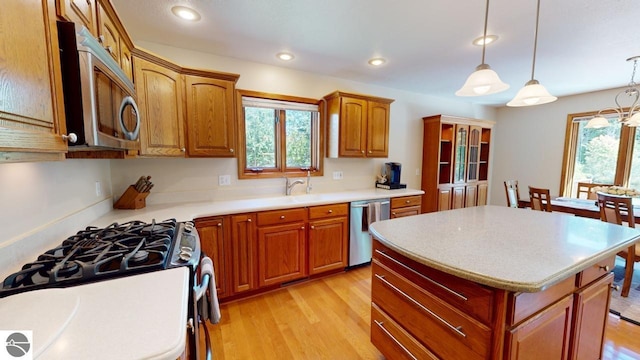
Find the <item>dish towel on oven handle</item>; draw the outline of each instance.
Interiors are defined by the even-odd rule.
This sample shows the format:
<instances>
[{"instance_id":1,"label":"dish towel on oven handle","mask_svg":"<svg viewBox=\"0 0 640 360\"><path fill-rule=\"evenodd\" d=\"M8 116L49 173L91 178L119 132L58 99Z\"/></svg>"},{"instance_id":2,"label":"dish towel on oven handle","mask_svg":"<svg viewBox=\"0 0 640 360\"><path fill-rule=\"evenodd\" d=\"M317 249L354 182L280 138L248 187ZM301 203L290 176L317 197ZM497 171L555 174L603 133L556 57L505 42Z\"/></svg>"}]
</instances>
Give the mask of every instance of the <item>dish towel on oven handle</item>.
<instances>
[{"instance_id":1,"label":"dish towel on oven handle","mask_svg":"<svg viewBox=\"0 0 640 360\"><path fill-rule=\"evenodd\" d=\"M216 289L215 274L212 259L205 255L201 260L200 265L201 283L202 283L206 275L209 275L208 288L208 297L206 293L199 299L200 314L204 320L208 320L213 324L217 324L220 320L221 317L218 298Z\"/></svg>"}]
</instances>

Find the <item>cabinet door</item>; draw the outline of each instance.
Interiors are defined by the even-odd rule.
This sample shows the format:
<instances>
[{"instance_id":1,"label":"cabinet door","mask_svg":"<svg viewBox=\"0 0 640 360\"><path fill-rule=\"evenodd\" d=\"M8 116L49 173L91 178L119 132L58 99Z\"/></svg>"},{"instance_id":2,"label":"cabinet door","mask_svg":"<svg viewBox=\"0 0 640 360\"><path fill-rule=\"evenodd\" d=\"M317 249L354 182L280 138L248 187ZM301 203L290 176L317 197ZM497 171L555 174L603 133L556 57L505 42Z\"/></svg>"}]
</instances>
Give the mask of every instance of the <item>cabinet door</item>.
<instances>
[{"instance_id":1,"label":"cabinet door","mask_svg":"<svg viewBox=\"0 0 640 360\"><path fill-rule=\"evenodd\" d=\"M553 305L507 333L507 353L505 359L514 360L562 359L567 359L569 351L569 339L571 332L571 325L573 301L573 296L567 296Z\"/></svg>"},{"instance_id":2,"label":"cabinet door","mask_svg":"<svg viewBox=\"0 0 640 360\"><path fill-rule=\"evenodd\" d=\"M465 199L465 207L469 207L476 206L477 204L477 186L475 185L467 185L465 191L466 194Z\"/></svg>"},{"instance_id":3,"label":"cabinet door","mask_svg":"<svg viewBox=\"0 0 640 360\"><path fill-rule=\"evenodd\" d=\"M479 165L480 157L480 146L481 128L476 126L471 126L469 130L468 151L468 159L467 182L474 182L478 180Z\"/></svg>"},{"instance_id":4,"label":"cabinet door","mask_svg":"<svg viewBox=\"0 0 640 360\"><path fill-rule=\"evenodd\" d=\"M184 157L185 148L184 141L182 98L182 88L179 73L140 58L136 57L134 61L134 68L141 121L140 137L141 147L141 155Z\"/></svg>"},{"instance_id":5,"label":"cabinet door","mask_svg":"<svg viewBox=\"0 0 640 360\"><path fill-rule=\"evenodd\" d=\"M307 276L306 261L306 243L304 222L297 222L283 225L260 227L258 229L258 253L259 275L259 287L286 282Z\"/></svg>"},{"instance_id":6,"label":"cabinet door","mask_svg":"<svg viewBox=\"0 0 640 360\"><path fill-rule=\"evenodd\" d=\"M76 30L80 30L80 26L86 27L95 37L97 33L96 28L96 4L95 0L57 0L59 3L60 16L72 22L76 23Z\"/></svg>"},{"instance_id":7,"label":"cabinet door","mask_svg":"<svg viewBox=\"0 0 640 360\"><path fill-rule=\"evenodd\" d=\"M255 215L251 214L231 215L231 241L230 245L231 251L231 271L232 275L231 292L234 294L254 289L256 288L256 275L257 265L256 250L255 219Z\"/></svg>"},{"instance_id":8,"label":"cabinet door","mask_svg":"<svg viewBox=\"0 0 640 360\"><path fill-rule=\"evenodd\" d=\"M463 186L459 186L457 187L453 187L451 190L451 195L452 199L451 204L451 208L454 209L464 208L465 206L465 187Z\"/></svg>"},{"instance_id":9,"label":"cabinet door","mask_svg":"<svg viewBox=\"0 0 640 360\"><path fill-rule=\"evenodd\" d=\"M389 118L390 104L369 101L367 105L368 109L367 130L367 150L366 157L388 157L389 122Z\"/></svg>"},{"instance_id":10,"label":"cabinet door","mask_svg":"<svg viewBox=\"0 0 640 360\"><path fill-rule=\"evenodd\" d=\"M339 142L340 150L339 156L358 157L365 157L367 122L367 101L362 99L342 97L340 111L340 138Z\"/></svg>"},{"instance_id":11,"label":"cabinet door","mask_svg":"<svg viewBox=\"0 0 640 360\"><path fill-rule=\"evenodd\" d=\"M609 274L596 282L576 292L574 300L574 321L572 342L570 359L585 359L602 358L602 354L605 329L608 317L608 312L611 293L611 285L613 281L613 274Z\"/></svg>"},{"instance_id":12,"label":"cabinet door","mask_svg":"<svg viewBox=\"0 0 640 360\"><path fill-rule=\"evenodd\" d=\"M222 298L228 295L227 276L228 273L227 268L226 249L227 247L225 239L229 237L225 231L229 227L224 225L226 221L224 217L219 218L212 218L202 221L196 221L196 226L201 242L202 251L212 259L214 267L217 295Z\"/></svg>"},{"instance_id":13,"label":"cabinet door","mask_svg":"<svg viewBox=\"0 0 640 360\"><path fill-rule=\"evenodd\" d=\"M60 135L66 133L58 42L56 22L55 5L53 0L32 1L12 0L3 0L0 15L0 59L2 95L0 97L0 161L47 160L62 160L67 149L67 144Z\"/></svg>"},{"instance_id":14,"label":"cabinet door","mask_svg":"<svg viewBox=\"0 0 640 360\"><path fill-rule=\"evenodd\" d=\"M477 205L480 206L487 205L488 185L487 183L481 183L477 185Z\"/></svg>"},{"instance_id":15,"label":"cabinet door","mask_svg":"<svg viewBox=\"0 0 640 360\"><path fill-rule=\"evenodd\" d=\"M348 233L349 233L347 217L338 217L336 218L311 221L309 224L309 274L312 275L332 270L343 269L347 266Z\"/></svg>"},{"instance_id":16,"label":"cabinet door","mask_svg":"<svg viewBox=\"0 0 640 360\"><path fill-rule=\"evenodd\" d=\"M131 50L127 44L123 40L120 43L120 63L121 67L129 79L133 81L133 66Z\"/></svg>"},{"instance_id":17,"label":"cabinet door","mask_svg":"<svg viewBox=\"0 0 640 360\"><path fill-rule=\"evenodd\" d=\"M452 193L451 188L438 188L438 211L442 211L451 209L452 199Z\"/></svg>"},{"instance_id":18,"label":"cabinet door","mask_svg":"<svg viewBox=\"0 0 640 360\"><path fill-rule=\"evenodd\" d=\"M102 45L118 64L120 64L120 35L115 25L112 20L102 8L99 4L98 6L98 40Z\"/></svg>"},{"instance_id":19,"label":"cabinet door","mask_svg":"<svg viewBox=\"0 0 640 360\"><path fill-rule=\"evenodd\" d=\"M453 183L464 183L466 179L467 161L468 133L470 127L456 124L456 130L454 148L454 160L453 179Z\"/></svg>"},{"instance_id":20,"label":"cabinet door","mask_svg":"<svg viewBox=\"0 0 640 360\"><path fill-rule=\"evenodd\" d=\"M187 127L187 155L191 157L235 157L235 131L234 82L189 75L184 77L186 85Z\"/></svg>"}]
</instances>

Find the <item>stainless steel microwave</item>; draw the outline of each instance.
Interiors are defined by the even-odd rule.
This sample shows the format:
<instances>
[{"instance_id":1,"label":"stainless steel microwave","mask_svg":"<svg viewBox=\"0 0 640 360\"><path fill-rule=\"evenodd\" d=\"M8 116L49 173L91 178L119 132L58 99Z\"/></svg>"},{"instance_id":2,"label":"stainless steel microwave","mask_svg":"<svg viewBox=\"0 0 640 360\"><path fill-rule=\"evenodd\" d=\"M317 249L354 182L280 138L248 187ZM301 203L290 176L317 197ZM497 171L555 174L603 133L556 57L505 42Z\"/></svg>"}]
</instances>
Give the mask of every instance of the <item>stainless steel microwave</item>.
<instances>
[{"instance_id":1,"label":"stainless steel microwave","mask_svg":"<svg viewBox=\"0 0 640 360\"><path fill-rule=\"evenodd\" d=\"M98 150L105 149L136 150L140 148L139 138L140 120L133 83L110 55L98 42L84 26L77 32L74 23L58 21L58 29L67 133L77 135L77 142L69 144L69 150Z\"/></svg>"}]
</instances>

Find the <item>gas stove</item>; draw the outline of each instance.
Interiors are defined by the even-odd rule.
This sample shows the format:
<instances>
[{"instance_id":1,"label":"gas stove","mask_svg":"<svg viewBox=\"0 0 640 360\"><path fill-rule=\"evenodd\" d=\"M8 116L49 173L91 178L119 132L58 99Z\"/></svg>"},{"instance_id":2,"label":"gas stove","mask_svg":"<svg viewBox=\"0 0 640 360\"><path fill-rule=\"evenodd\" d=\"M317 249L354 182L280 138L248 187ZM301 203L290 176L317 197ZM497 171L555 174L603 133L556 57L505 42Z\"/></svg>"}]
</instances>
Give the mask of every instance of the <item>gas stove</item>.
<instances>
[{"instance_id":1,"label":"gas stove","mask_svg":"<svg viewBox=\"0 0 640 360\"><path fill-rule=\"evenodd\" d=\"M20 271L10 275L5 279L0 290L0 298L19 292L52 287L65 287L163 269L180 266L190 266L194 271L198 264L200 255L200 243L193 222L177 222L174 218L159 222L130 221L121 224L115 223L103 228L88 227L63 241L60 245L38 256L35 261L25 264Z\"/></svg>"}]
</instances>

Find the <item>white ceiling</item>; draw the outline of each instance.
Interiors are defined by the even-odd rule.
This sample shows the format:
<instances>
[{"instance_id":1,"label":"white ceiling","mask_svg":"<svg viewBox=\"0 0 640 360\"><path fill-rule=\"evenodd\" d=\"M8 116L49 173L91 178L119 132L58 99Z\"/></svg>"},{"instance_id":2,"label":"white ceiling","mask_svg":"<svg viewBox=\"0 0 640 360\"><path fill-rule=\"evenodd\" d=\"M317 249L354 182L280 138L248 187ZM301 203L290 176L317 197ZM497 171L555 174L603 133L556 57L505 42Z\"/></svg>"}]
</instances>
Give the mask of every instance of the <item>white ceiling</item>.
<instances>
[{"instance_id":1,"label":"white ceiling","mask_svg":"<svg viewBox=\"0 0 640 360\"><path fill-rule=\"evenodd\" d=\"M456 98L454 93L481 62L482 48L471 44L473 39L482 35L484 22L485 0L111 0L134 41L143 40L235 58L279 66L442 97ZM630 81L633 64L625 59L640 54L640 0L541 0L540 21L535 76L553 95L562 96L626 86ZM480 97L463 98L478 104L501 106L508 102L531 77L536 0L492 0L489 9L488 34L497 34L500 40L487 46L485 60L511 88L503 93ZM173 16L169 9L174 5L184 5L200 11L202 20L190 24ZM280 51L290 51L297 57L286 64L274 56ZM378 68L367 65L368 59L378 56L386 58L388 63ZM640 82L640 68L635 80Z\"/></svg>"}]
</instances>

